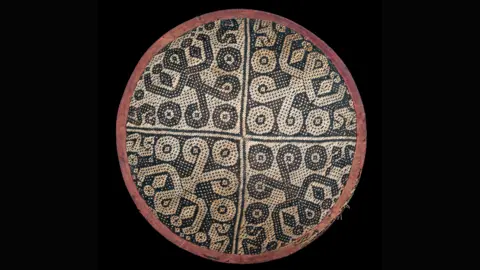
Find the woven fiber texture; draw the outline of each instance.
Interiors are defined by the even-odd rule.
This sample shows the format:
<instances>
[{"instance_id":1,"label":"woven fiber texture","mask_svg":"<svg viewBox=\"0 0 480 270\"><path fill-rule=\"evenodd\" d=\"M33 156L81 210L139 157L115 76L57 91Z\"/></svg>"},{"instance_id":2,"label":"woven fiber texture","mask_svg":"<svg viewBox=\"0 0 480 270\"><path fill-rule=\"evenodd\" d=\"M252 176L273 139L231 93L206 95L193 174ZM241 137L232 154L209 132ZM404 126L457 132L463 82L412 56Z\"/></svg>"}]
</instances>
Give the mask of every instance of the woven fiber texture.
<instances>
[{"instance_id":1,"label":"woven fiber texture","mask_svg":"<svg viewBox=\"0 0 480 270\"><path fill-rule=\"evenodd\" d=\"M358 177L350 175L357 147L357 122L359 117L352 94L351 77L346 78L328 55L311 40L281 21L237 13L236 16L206 19L177 35L152 54L133 83L125 106L120 109L125 115L119 144L123 144L121 154L126 157L126 169L131 193L143 212L161 233L168 231L169 239L176 239L177 244L197 254L227 262L245 263L238 256L272 254L289 246L302 247L320 235L332 223L332 208L337 204L338 212L342 210L354 190ZM349 179L353 179L344 199L340 200ZM263 261L273 257L261 257Z\"/></svg>"}]
</instances>

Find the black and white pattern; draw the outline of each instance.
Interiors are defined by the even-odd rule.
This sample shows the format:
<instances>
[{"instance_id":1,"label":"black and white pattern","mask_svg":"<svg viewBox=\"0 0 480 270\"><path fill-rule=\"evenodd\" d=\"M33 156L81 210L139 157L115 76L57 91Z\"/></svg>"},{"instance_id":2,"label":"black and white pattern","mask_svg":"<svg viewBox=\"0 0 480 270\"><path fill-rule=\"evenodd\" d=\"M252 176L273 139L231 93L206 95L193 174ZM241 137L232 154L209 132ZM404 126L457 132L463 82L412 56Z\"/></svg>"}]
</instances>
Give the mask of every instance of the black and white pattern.
<instances>
[{"instance_id":1,"label":"black and white pattern","mask_svg":"<svg viewBox=\"0 0 480 270\"><path fill-rule=\"evenodd\" d=\"M191 30L169 44L152 58L137 84L130 103L127 126L127 154L133 178L141 195L161 222L180 237L197 245L224 253L245 254L256 254L277 249L288 244L313 228L326 216L339 197L348 178L355 150L356 132L356 113L346 84L333 64L317 47L290 29L273 22L249 19L231 19L211 22Z\"/></svg>"}]
</instances>

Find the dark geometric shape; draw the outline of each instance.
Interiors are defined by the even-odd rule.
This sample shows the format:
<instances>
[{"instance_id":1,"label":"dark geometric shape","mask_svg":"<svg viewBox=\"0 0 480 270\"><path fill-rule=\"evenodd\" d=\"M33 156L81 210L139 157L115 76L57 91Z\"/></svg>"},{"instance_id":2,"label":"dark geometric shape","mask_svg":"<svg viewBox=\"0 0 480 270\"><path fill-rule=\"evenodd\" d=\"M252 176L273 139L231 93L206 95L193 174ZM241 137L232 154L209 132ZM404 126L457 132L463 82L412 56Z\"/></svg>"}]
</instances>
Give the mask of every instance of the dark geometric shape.
<instances>
[{"instance_id":1,"label":"dark geometric shape","mask_svg":"<svg viewBox=\"0 0 480 270\"><path fill-rule=\"evenodd\" d=\"M235 48L229 47L225 47L227 48L221 48L218 53L217 56L217 61L218 67L225 71L230 72L238 69L242 63L241 54L239 50Z\"/></svg>"},{"instance_id":2,"label":"dark geometric shape","mask_svg":"<svg viewBox=\"0 0 480 270\"><path fill-rule=\"evenodd\" d=\"M324 198L324 189L321 187L317 187L313 186L312 189L314 197L319 200L323 200Z\"/></svg>"},{"instance_id":3,"label":"dark geometric shape","mask_svg":"<svg viewBox=\"0 0 480 270\"><path fill-rule=\"evenodd\" d=\"M152 72L154 74L159 74L162 70L163 68L161 64L159 63L157 65L156 63L153 67Z\"/></svg>"},{"instance_id":4,"label":"dark geometric shape","mask_svg":"<svg viewBox=\"0 0 480 270\"><path fill-rule=\"evenodd\" d=\"M178 72L182 72L186 67L187 69L187 62L184 50L182 49L179 48L175 49L166 50L163 60L164 67Z\"/></svg>"},{"instance_id":5,"label":"dark geometric shape","mask_svg":"<svg viewBox=\"0 0 480 270\"><path fill-rule=\"evenodd\" d=\"M263 171L268 169L271 167L274 160L274 157L271 149L265 145L261 144L258 144L251 147L250 146L248 157L250 167L255 170L259 171Z\"/></svg>"},{"instance_id":6,"label":"dark geometric shape","mask_svg":"<svg viewBox=\"0 0 480 270\"><path fill-rule=\"evenodd\" d=\"M318 69L323 67L323 62L321 60L317 59L316 59L314 63L314 68L312 69Z\"/></svg>"},{"instance_id":7,"label":"dark geometric shape","mask_svg":"<svg viewBox=\"0 0 480 270\"><path fill-rule=\"evenodd\" d=\"M326 162L327 156L326 152L325 147L324 147L320 145L316 145L307 149L306 153L305 154L305 159L306 167L311 170L319 170L323 168L324 168Z\"/></svg>"},{"instance_id":8,"label":"dark geometric shape","mask_svg":"<svg viewBox=\"0 0 480 270\"><path fill-rule=\"evenodd\" d=\"M171 101L167 101L169 102L162 103L159 107L157 115L158 115L159 121L162 125L168 126L171 127L176 125L180 122L181 116L181 110L180 105Z\"/></svg>"},{"instance_id":9,"label":"dark geometric shape","mask_svg":"<svg viewBox=\"0 0 480 270\"><path fill-rule=\"evenodd\" d=\"M172 80L171 76L168 74L163 72L159 74L160 82L164 85L171 87L173 87Z\"/></svg>"},{"instance_id":10,"label":"dark geometric shape","mask_svg":"<svg viewBox=\"0 0 480 270\"><path fill-rule=\"evenodd\" d=\"M162 149L162 152L168 154L166 153L170 153L172 149L171 146L172 145L164 145Z\"/></svg>"},{"instance_id":11,"label":"dark geometric shape","mask_svg":"<svg viewBox=\"0 0 480 270\"><path fill-rule=\"evenodd\" d=\"M220 155L223 157L228 157L230 153L230 150L226 149L225 149L221 151Z\"/></svg>"},{"instance_id":12,"label":"dark geometric shape","mask_svg":"<svg viewBox=\"0 0 480 270\"><path fill-rule=\"evenodd\" d=\"M224 105L217 106L214 110L212 115L214 126L223 130L227 130L235 128L236 125L238 121L238 115L236 110L237 109L232 106L228 104L222 104Z\"/></svg>"},{"instance_id":13,"label":"dark geometric shape","mask_svg":"<svg viewBox=\"0 0 480 270\"><path fill-rule=\"evenodd\" d=\"M143 99L144 95L144 91L142 90L137 90L136 92L135 90L134 96L135 100L138 100L136 101Z\"/></svg>"},{"instance_id":14,"label":"dark geometric shape","mask_svg":"<svg viewBox=\"0 0 480 270\"><path fill-rule=\"evenodd\" d=\"M297 224L294 216L285 212L282 212L282 213L284 224L290 227L295 227L296 225Z\"/></svg>"},{"instance_id":15,"label":"dark geometric shape","mask_svg":"<svg viewBox=\"0 0 480 270\"><path fill-rule=\"evenodd\" d=\"M196 155L197 155L201 152L199 147L195 146L194 145L191 149L191 154Z\"/></svg>"},{"instance_id":16,"label":"dark geometric shape","mask_svg":"<svg viewBox=\"0 0 480 270\"><path fill-rule=\"evenodd\" d=\"M258 203L253 203L248 206L245 213L245 217L248 223L257 224L263 223L268 218L269 214L268 205L265 204L260 202L256 202Z\"/></svg>"},{"instance_id":17,"label":"dark geometric shape","mask_svg":"<svg viewBox=\"0 0 480 270\"><path fill-rule=\"evenodd\" d=\"M306 200L300 199L298 203L298 210L299 218L300 222L298 223L308 226L318 224L319 221L322 213L321 208L318 204L311 202Z\"/></svg>"},{"instance_id":18,"label":"dark geometric shape","mask_svg":"<svg viewBox=\"0 0 480 270\"><path fill-rule=\"evenodd\" d=\"M265 121L265 117L266 119L265 115L259 115L255 120L255 121L258 125L262 125Z\"/></svg>"},{"instance_id":19,"label":"dark geometric shape","mask_svg":"<svg viewBox=\"0 0 480 270\"><path fill-rule=\"evenodd\" d=\"M218 213L223 214L224 214L228 211L227 210L226 206L222 205L223 206L219 206L218 210L217 208Z\"/></svg>"},{"instance_id":20,"label":"dark geometric shape","mask_svg":"<svg viewBox=\"0 0 480 270\"><path fill-rule=\"evenodd\" d=\"M191 46L189 49L190 53L191 58L192 57L201 59L201 50L200 48L195 46Z\"/></svg>"}]
</instances>

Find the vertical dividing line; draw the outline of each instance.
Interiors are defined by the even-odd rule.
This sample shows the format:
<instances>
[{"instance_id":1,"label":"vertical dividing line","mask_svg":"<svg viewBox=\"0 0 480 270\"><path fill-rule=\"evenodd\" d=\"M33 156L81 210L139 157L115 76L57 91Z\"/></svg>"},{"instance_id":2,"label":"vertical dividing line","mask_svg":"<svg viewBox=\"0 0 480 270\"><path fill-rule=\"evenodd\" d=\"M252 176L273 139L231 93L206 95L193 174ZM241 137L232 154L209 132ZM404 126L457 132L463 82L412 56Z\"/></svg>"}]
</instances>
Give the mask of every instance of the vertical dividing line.
<instances>
[{"instance_id":1,"label":"vertical dividing line","mask_svg":"<svg viewBox=\"0 0 480 270\"><path fill-rule=\"evenodd\" d=\"M249 22L249 18L245 19L245 52L244 50L245 55L244 60L245 58L244 69L244 80L242 98L242 125L241 129L242 133L242 136L245 137L246 133L246 114L247 108L248 92L249 74L250 52L250 43Z\"/></svg>"},{"instance_id":2,"label":"vertical dividing line","mask_svg":"<svg viewBox=\"0 0 480 270\"><path fill-rule=\"evenodd\" d=\"M244 153L244 143L243 139L240 139L239 149L240 165L239 184L238 191L239 189L238 195L238 199L237 212L235 225L234 229L234 233L232 241L233 241L232 246L232 253L237 253L237 247L238 243L237 243L239 236L240 223L241 221L243 201L243 188L244 184L243 177L245 169L244 168L244 157L243 159Z\"/></svg>"},{"instance_id":3,"label":"vertical dividing line","mask_svg":"<svg viewBox=\"0 0 480 270\"><path fill-rule=\"evenodd\" d=\"M240 176L239 195L237 212L237 221L236 221L234 237L233 241L234 245L232 249L232 253L238 254L238 250L240 231L241 224L243 215L244 199L245 188L246 178L246 144L245 140L246 130L246 115L248 92L248 80L250 57L250 43L249 20L250 19L246 18L244 20L245 42L244 55L243 86L241 108L241 126L240 128L242 137L240 140L240 170L241 168Z\"/></svg>"}]
</instances>

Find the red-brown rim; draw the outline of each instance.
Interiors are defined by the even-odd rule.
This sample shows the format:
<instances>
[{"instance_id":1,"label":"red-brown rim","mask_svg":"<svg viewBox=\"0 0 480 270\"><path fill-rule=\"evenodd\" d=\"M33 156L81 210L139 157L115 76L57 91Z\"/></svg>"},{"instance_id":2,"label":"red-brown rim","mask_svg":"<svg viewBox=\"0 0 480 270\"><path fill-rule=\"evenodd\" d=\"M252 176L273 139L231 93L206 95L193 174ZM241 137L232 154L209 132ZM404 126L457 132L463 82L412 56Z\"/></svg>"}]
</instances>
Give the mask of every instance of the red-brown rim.
<instances>
[{"instance_id":1,"label":"red-brown rim","mask_svg":"<svg viewBox=\"0 0 480 270\"><path fill-rule=\"evenodd\" d=\"M218 11L199 16L176 27L165 34L150 47L138 63L126 86L118 111L116 133L118 156L123 177L128 190L137 207L150 224L167 239L181 248L199 256L223 263L236 263L240 264L259 263L278 259L289 255L301 249L323 233L336 219L350 199L358 183L363 166L366 148L366 125L364 108L358 90L350 73L342 61L331 48L320 39L305 28L287 19L277 15L261 11L241 9L231 9ZM153 56L159 52L163 47L184 33L203 24L220 19L229 19L231 18L247 18L273 21L281 24L297 32L323 51L330 60L334 64L345 81L352 97L357 115L357 134L356 149L348 181L341 195L329 214L312 230L306 232L300 238L286 246L275 250L256 255L248 255L228 254L215 251L198 246L181 238L175 234L155 217L149 207L140 195L133 181L128 163L126 148L126 125L130 99L134 91L137 82L143 71Z\"/></svg>"}]
</instances>

